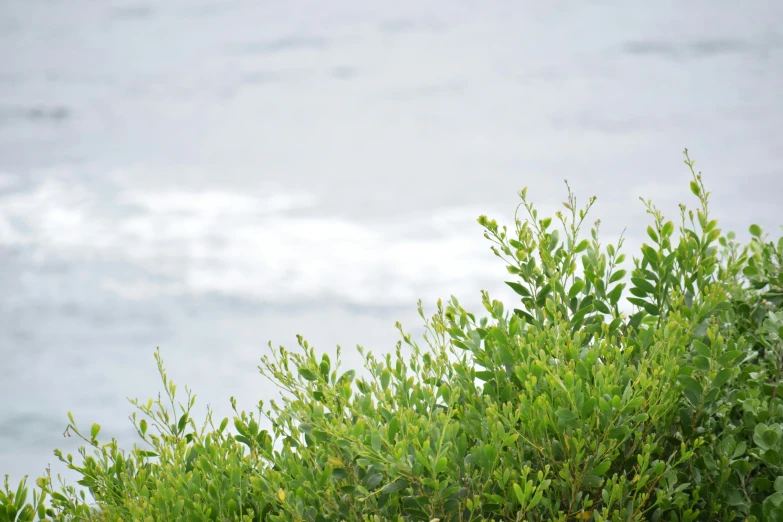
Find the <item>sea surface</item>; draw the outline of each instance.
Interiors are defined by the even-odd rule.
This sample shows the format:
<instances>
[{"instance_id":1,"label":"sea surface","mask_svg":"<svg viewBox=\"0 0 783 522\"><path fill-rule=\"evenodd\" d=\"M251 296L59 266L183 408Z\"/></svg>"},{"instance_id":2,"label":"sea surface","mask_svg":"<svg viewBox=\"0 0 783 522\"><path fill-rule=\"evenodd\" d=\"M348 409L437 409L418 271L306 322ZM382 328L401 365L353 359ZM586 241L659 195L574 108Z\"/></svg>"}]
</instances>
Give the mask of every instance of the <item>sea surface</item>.
<instances>
[{"instance_id":1,"label":"sea surface","mask_svg":"<svg viewBox=\"0 0 783 522\"><path fill-rule=\"evenodd\" d=\"M135 441L127 397L145 400L161 390L152 353L159 346L171 379L196 391L199 408L210 404L218 418L229 415L231 395L247 410L277 394L256 368L269 343L295 348L297 333L328 354L341 344L346 366L359 364L355 344L383 354L399 340L395 320L417 336L423 331L415 306L419 297L430 315L438 298L453 294L481 316L480 289L513 304L503 263L494 257L475 220L480 213L511 224L521 187L545 214L566 198L565 178L582 203L594 194L604 242L615 242L624 229L630 251L643 240L648 218L639 197L650 198L676 222L678 202L694 205L682 151L687 146L710 190L713 213L723 227L746 239L748 224L758 223L779 237L783 216L783 1L563 1L169 0L165 2L0 0L0 474L39 476L50 463L53 475L66 470L52 455L54 447L73 452L78 441L62 436L71 410L79 426L102 425L101 440L117 437L126 448Z\"/></svg>"}]
</instances>

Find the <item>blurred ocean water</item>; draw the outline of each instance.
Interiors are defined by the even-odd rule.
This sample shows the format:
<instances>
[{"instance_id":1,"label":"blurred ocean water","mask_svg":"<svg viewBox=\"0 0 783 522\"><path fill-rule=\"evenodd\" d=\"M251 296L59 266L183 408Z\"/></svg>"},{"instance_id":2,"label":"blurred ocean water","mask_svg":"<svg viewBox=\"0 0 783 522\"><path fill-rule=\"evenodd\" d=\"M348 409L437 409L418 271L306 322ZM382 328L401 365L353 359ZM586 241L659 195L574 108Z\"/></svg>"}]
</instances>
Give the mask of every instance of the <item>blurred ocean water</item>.
<instances>
[{"instance_id":1,"label":"blurred ocean water","mask_svg":"<svg viewBox=\"0 0 783 522\"><path fill-rule=\"evenodd\" d=\"M688 146L713 193L713 210L723 229L744 233L753 221L778 234L783 176L783 3L663 2L656 3L508 2L214 1L122 2L7 0L0 7L0 473L39 475L50 462L54 473L62 470L50 452L56 447L73 451L75 440L61 438L69 409L81 424L101 423L105 435L133 443L128 397L151 398L159 389L152 353L159 345L174 382L189 385L223 417L233 394L246 409L277 394L258 375L256 364L268 341L293 346L298 333L324 351L342 344L348 365L357 363L353 345L381 352L392 349L398 337L393 322L400 320L407 331L420 332L415 302L420 298L431 313L436 299L454 294L478 312L480 288L511 301L502 264L492 256L474 219L483 212L509 224L523 186L542 211L554 210L565 197L565 177L582 201L595 194L604 242L614 241L627 226L628 250L643 240L646 217L638 196L652 199L673 219L678 202L690 202L681 150Z\"/></svg>"}]
</instances>

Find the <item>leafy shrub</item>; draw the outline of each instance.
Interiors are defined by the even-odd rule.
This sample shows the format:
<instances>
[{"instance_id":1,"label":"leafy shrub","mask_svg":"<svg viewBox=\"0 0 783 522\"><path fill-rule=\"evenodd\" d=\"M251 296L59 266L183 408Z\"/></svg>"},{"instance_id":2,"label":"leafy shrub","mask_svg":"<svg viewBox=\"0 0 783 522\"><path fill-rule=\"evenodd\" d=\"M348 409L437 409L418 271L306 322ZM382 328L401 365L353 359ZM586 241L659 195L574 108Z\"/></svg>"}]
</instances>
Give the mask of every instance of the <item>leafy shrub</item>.
<instances>
[{"instance_id":1,"label":"leafy shrub","mask_svg":"<svg viewBox=\"0 0 783 522\"><path fill-rule=\"evenodd\" d=\"M604 247L598 240L599 221L584 239L580 235L593 198L581 209L569 189L564 213L541 219L523 189L512 232L483 215L478 220L514 280L507 283L520 297L520 306L510 311L483 291L482 301L488 315L478 320L453 297L428 318L418 306L427 331L423 349L397 324L402 336L394 352L380 358L360 348L365 371L341 370L339 347L336 360L317 353L301 336L296 351L280 347L261 358L260 372L283 390L283 397L248 414L234 407L233 434L226 418L216 427L210 414L200 428L190 416L195 401L191 393L177 411L175 384L168 379L158 352L156 358L167 398L135 404L134 425L148 447L122 451L115 440L100 445L98 424L85 436L71 417L68 429L93 447L93 456L81 447L81 464L56 450L61 461L80 474L94 501L64 483L56 492L50 475L38 478L32 505L27 504L24 479L15 493L6 485L0 496L0 520L60 520L427 521L610 521L783 520L783 406L778 389L783 368L783 238L774 245L755 224L750 245L740 246L710 218L707 191L686 152L698 209L682 208L679 225L665 219L651 202L643 201L653 221L639 256L626 264L622 238Z\"/></svg>"}]
</instances>

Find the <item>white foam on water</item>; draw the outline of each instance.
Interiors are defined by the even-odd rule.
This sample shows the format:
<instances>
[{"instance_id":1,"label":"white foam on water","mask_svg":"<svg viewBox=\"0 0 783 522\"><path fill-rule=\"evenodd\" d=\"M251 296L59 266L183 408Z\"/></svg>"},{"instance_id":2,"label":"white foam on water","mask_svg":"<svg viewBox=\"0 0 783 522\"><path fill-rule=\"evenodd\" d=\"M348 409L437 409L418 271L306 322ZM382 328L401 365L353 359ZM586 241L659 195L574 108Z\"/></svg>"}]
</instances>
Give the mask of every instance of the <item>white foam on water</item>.
<instances>
[{"instance_id":1,"label":"white foam on water","mask_svg":"<svg viewBox=\"0 0 783 522\"><path fill-rule=\"evenodd\" d=\"M246 193L224 189L187 190L172 187L155 190L127 186L107 194L105 187L97 189L66 173L53 173L32 189L0 196L0 245L30 248L35 264L57 261L131 264L146 276L130 280L104 275L100 287L126 299L142 300L164 295L219 294L262 302L293 303L328 297L359 305L409 305L420 296L422 287L448 288L451 293L474 288L477 280L487 278L487 249L475 220L479 213L473 209L446 208L427 215L401 216L393 222L366 224L330 216L294 215L291 211L311 209L317 202L311 194L278 192ZM114 172L106 178L128 182L127 175Z\"/></svg>"}]
</instances>

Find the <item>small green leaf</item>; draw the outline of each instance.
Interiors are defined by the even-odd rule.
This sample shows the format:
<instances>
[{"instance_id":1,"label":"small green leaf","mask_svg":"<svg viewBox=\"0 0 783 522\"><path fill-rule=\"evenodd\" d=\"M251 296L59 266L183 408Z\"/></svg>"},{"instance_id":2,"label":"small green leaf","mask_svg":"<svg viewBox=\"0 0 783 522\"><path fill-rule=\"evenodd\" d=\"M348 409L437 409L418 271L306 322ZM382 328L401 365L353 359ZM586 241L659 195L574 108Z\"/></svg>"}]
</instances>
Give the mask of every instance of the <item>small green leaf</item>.
<instances>
[{"instance_id":1,"label":"small green leaf","mask_svg":"<svg viewBox=\"0 0 783 522\"><path fill-rule=\"evenodd\" d=\"M684 388L686 397L694 404L698 404L700 401L703 394L703 389L699 382L692 377L685 375L680 375L677 377Z\"/></svg>"},{"instance_id":2,"label":"small green leaf","mask_svg":"<svg viewBox=\"0 0 783 522\"><path fill-rule=\"evenodd\" d=\"M488 465L490 466L494 464L495 456L496 458L496 453L494 447L487 443L484 447L484 455Z\"/></svg>"},{"instance_id":3,"label":"small green leaf","mask_svg":"<svg viewBox=\"0 0 783 522\"><path fill-rule=\"evenodd\" d=\"M606 314L610 314L611 312L607 305L602 301L597 299L593 301L594 308L599 312Z\"/></svg>"},{"instance_id":4,"label":"small green leaf","mask_svg":"<svg viewBox=\"0 0 783 522\"><path fill-rule=\"evenodd\" d=\"M366 487L368 490L372 490L378 486L383 479L383 475L380 473L376 473L367 478L366 483Z\"/></svg>"},{"instance_id":5,"label":"small green leaf","mask_svg":"<svg viewBox=\"0 0 783 522\"><path fill-rule=\"evenodd\" d=\"M506 281L505 283L511 288L518 294L524 297L531 297L530 291L519 283Z\"/></svg>"},{"instance_id":6,"label":"small green leaf","mask_svg":"<svg viewBox=\"0 0 783 522\"><path fill-rule=\"evenodd\" d=\"M740 457L745 453L747 446L746 442L744 441L740 441L742 442L738 443L732 454L732 459L736 459Z\"/></svg>"},{"instance_id":7,"label":"small green leaf","mask_svg":"<svg viewBox=\"0 0 783 522\"><path fill-rule=\"evenodd\" d=\"M650 282L645 279L637 277L632 277L631 280L635 287L640 289L648 294L656 294L656 288Z\"/></svg>"},{"instance_id":8,"label":"small green leaf","mask_svg":"<svg viewBox=\"0 0 783 522\"><path fill-rule=\"evenodd\" d=\"M597 404L597 399L594 397L589 397L584 403L581 410L582 418L585 419L592 415Z\"/></svg>"},{"instance_id":9,"label":"small green leaf","mask_svg":"<svg viewBox=\"0 0 783 522\"><path fill-rule=\"evenodd\" d=\"M388 369L384 368L380 375L381 385L382 389L385 390L387 389L390 381L391 375L390 371Z\"/></svg>"},{"instance_id":10,"label":"small green leaf","mask_svg":"<svg viewBox=\"0 0 783 522\"><path fill-rule=\"evenodd\" d=\"M568 298L571 299L577 296L581 292L585 285L584 281L578 278L574 283L569 290L568 294Z\"/></svg>"},{"instance_id":11,"label":"small green leaf","mask_svg":"<svg viewBox=\"0 0 783 522\"><path fill-rule=\"evenodd\" d=\"M371 444L373 449L377 452L379 452L381 448L381 439L380 435L377 431L372 433L371 438Z\"/></svg>"},{"instance_id":12,"label":"small green leaf","mask_svg":"<svg viewBox=\"0 0 783 522\"><path fill-rule=\"evenodd\" d=\"M565 422L572 422L577 419L576 415L571 411L566 409L558 409L556 412L557 417Z\"/></svg>"},{"instance_id":13,"label":"small green leaf","mask_svg":"<svg viewBox=\"0 0 783 522\"><path fill-rule=\"evenodd\" d=\"M302 368L298 368L299 375L300 375L305 379L308 381L316 381L318 378L316 374L314 372L307 368L301 367Z\"/></svg>"},{"instance_id":14,"label":"small green leaf","mask_svg":"<svg viewBox=\"0 0 783 522\"><path fill-rule=\"evenodd\" d=\"M711 385L715 388L721 387L728 382L731 377L733 370L729 368L725 368L720 370L713 380Z\"/></svg>"},{"instance_id":15,"label":"small green leaf","mask_svg":"<svg viewBox=\"0 0 783 522\"><path fill-rule=\"evenodd\" d=\"M99 424L95 423L94 423L91 428L91 439L95 439L100 431L101 428Z\"/></svg>"},{"instance_id":16,"label":"small green leaf","mask_svg":"<svg viewBox=\"0 0 783 522\"><path fill-rule=\"evenodd\" d=\"M174 505L172 509L172 514L175 519L179 516L183 509L184 505L184 499L179 499Z\"/></svg>"},{"instance_id":17,"label":"small green leaf","mask_svg":"<svg viewBox=\"0 0 783 522\"><path fill-rule=\"evenodd\" d=\"M701 341L697 339L693 339L692 346L695 352L705 357L710 358L712 355L710 348L705 344Z\"/></svg>"},{"instance_id":18,"label":"small green leaf","mask_svg":"<svg viewBox=\"0 0 783 522\"><path fill-rule=\"evenodd\" d=\"M627 300L632 303L642 308L649 314L654 316L658 316L658 311L657 307L653 304L642 299L629 297ZM640 317L639 321L642 319Z\"/></svg>"},{"instance_id":19,"label":"small green leaf","mask_svg":"<svg viewBox=\"0 0 783 522\"><path fill-rule=\"evenodd\" d=\"M699 185L695 181L691 181L690 184L690 189L693 194L698 197L700 193Z\"/></svg>"},{"instance_id":20,"label":"small green leaf","mask_svg":"<svg viewBox=\"0 0 783 522\"><path fill-rule=\"evenodd\" d=\"M692 362L695 368L705 371L710 369L710 364L709 359L705 357L700 355L693 358Z\"/></svg>"},{"instance_id":21,"label":"small green leaf","mask_svg":"<svg viewBox=\"0 0 783 522\"><path fill-rule=\"evenodd\" d=\"M521 488L518 484L514 483L513 486L513 490L514 488L515 495L519 503L524 507L525 505L525 497L523 492Z\"/></svg>"},{"instance_id":22,"label":"small green leaf","mask_svg":"<svg viewBox=\"0 0 783 522\"><path fill-rule=\"evenodd\" d=\"M749 228L749 231L753 237L760 237L762 233L762 230L760 226L756 224L752 224Z\"/></svg>"},{"instance_id":23,"label":"small green leaf","mask_svg":"<svg viewBox=\"0 0 783 522\"><path fill-rule=\"evenodd\" d=\"M338 383L348 383L352 382L355 377L355 370L348 370L338 379Z\"/></svg>"},{"instance_id":24,"label":"small green leaf","mask_svg":"<svg viewBox=\"0 0 783 522\"><path fill-rule=\"evenodd\" d=\"M600 477L601 476L608 471L608 470L611 465L611 461L607 460L605 461L604 461L598 465L593 469L592 474Z\"/></svg>"},{"instance_id":25,"label":"small green leaf","mask_svg":"<svg viewBox=\"0 0 783 522\"><path fill-rule=\"evenodd\" d=\"M408 486L408 482L402 478L388 484L381 489L381 494L384 495L395 493L403 490Z\"/></svg>"},{"instance_id":26,"label":"small green leaf","mask_svg":"<svg viewBox=\"0 0 783 522\"><path fill-rule=\"evenodd\" d=\"M626 284L622 283L615 286L607 295L610 301L614 305L616 305L621 297L625 285Z\"/></svg>"},{"instance_id":27,"label":"small green leaf","mask_svg":"<svg viewBox=\"0 0 783 522\"><path fill-rule=\"evenodd\" d=\"M531 509L535 508L542 499L543 495L543 489L537 489L536 493L534 495L531 499L530 502L526 508Z\"/></svg>"},{"instance_id":28,"label":"small green leaf","mask_svg":"<svg viewBox=\"0 0 783 522\"><path fill-rule=\"evenodd\" d=\"M575 253L579 253L587 249L589 245L589 240L585 239L584 239L575 247L574 251Z\"/></svg>"},{"instance_id":29,"label":"small green leaf","mask_svg":"<svg viewBox=\"0 0 783 522\"><path fill-rule=\"evenodd\" d=\"M446 467L448 463L448 459L445 457L441 457L437 462L434 469L434 472L436 475L442 472Z\"/></svg>"},{"instance_id":30,"label":"small green leaf","mask_svg":"<svg viewBox=\"0 0 783 522\"><path fill-rule=\"evenodd\" d=\"M621 269L612 274L612 275L609 280L610 284L620 280L624 278L627 272L627 271Z\"/></svg>"},{"instance_id":31,"label":"small green leaf","mask_svg":"<svg viewBox=\"0 0 783 522\"><path fill-rule=\"evenodd\" d=\"M658 236L655 231L651 226L647 226L647 233L648 235L652 240L654 242L657 244L659 240Z\"/></svg>"}]
</instances>

